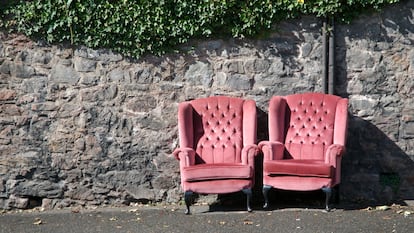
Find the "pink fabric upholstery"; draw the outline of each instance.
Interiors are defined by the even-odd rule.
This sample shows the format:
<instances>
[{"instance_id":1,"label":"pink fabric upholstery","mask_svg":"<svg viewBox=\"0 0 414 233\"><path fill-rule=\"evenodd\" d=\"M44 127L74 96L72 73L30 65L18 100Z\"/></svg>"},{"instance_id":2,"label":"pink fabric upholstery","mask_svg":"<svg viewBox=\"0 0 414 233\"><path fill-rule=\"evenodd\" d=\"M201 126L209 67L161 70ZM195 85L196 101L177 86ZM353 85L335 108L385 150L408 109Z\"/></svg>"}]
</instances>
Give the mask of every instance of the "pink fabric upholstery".
<instances>
[{"instance_id":1,"label":"pink fabric upholstery","mask_svg":"<svg viewBox=\"0 0 414 233\"><path fill-rule=\"evenodd\" d=\"M333 166L330 165L321 160L306 160L291 159L287 160L281 160L269 161L264 164L264 168L271 176L284 175L302 176L317 177L332 177L333 175L332 171Z\"/></svg>"},{"instance_id":2,"label":"pink fabric upholstery","mask_svg":"<svg viewBox=\"0 0 414 233\"><path fill-rule=\"evenodd\" d=\"M247 188L251 188L254 183L254 158L258 152L258 148L256 144L256 103L252 100L246 100L239 98L220 96L213 96L180 103L178 109L178 125L180 145L173 153L180 162L181 181L183 190L199 193L212 194L235 192Z\"/></svg>"},{"instance_id":3,"label":"pink fabric upholstery","mask_svg":"<svg viewBox=\"0 0 414 233\"><path fill-rule=\"evenodd\" d=\"M228 164L222 163L224 164L202 164L194 166L185 167L183 172L186 174L185 181L188 182L203 181L210 180L233 179L250 179L253 175L253 169L248 166L240 164ZM211 171L216 172L212 174Z\"/></svg>"},{"instance_id":4,"label":"pink fabric upholstery","mask_svg":"<svg viewBox=\"0 0 414 233\"><path fill-rule=\"evenodd\" d=\"M340 183L341 158L345 150L347 122L347 112L348 100L337 96L318 93L306 93L286 96L275 96L270 100L269 107L269 141L260 142L259 147L263 152L264 157L263 172L263 184L275 188L291 190L315 190L333 186Z\"/></svg>"}]
</instances>

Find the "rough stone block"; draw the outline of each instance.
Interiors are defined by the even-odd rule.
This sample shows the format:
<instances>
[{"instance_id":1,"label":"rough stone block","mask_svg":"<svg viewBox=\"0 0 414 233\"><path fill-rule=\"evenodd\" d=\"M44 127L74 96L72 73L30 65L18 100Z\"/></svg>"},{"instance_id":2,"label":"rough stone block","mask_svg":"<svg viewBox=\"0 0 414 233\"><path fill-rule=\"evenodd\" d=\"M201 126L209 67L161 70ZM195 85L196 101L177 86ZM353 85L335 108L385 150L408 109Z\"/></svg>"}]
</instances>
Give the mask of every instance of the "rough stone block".
<instances>
[{"instance_id":1,"label":"rough stone block","mask_svg":"<svg viewBox=\"0 0 414 233\"><path fill-rule=\"evenodd\" d=\"M0 90L0 101L12 100L15 99L16 95L17 95L16 91L12 90L11 90L3 89L5 90Z\"/></svg>"},{"instance_id":2,"label":"rough stone block","mask_svg":"<svg viewBox=\"0 0 414 233\"><path fill-rule=\"evenodd\" d=\"M74 62L75 70L79 72L92 72L96 70L97 61L76 57L74 60Z\"/></svg>"},{"instance_id":3,"label":"rough stone block","mask_svg":"<svg viewBox=\"0 0 414 233\"><path fill-rule=\"evenodd\" d=\"M237 74L233 74L228 77L226 81L226 86L233 90L249 90L252 88L254 80L245 75Z\"/></svg>"},{"instance_id":4,"label":"rough stone block","mask_svg":"<svg viewBox=\"0 0 414 233\"><path fill-rule=\"evenodd\" d=\"M52 82L67 84L74 85L79 82L80 77L79 73L78 73L70 66L60 64L56 64L58 65L53 66L50 77Z\"/></svg>"},{"instance_id":5,"label":"rough stone block","mask_svg":"<svg viewBox=\"0 0 414 233\"><path fill-rule=\"evenodd\" d=\"M184 76L185 80L192 84L193 85L202 85L205 87L209 87L212 85L213 79L213 71L210 65L211 64L200 62L199 61L195 63L191 65L190 65L187 71Z\"/></svg>"}]
</instances>

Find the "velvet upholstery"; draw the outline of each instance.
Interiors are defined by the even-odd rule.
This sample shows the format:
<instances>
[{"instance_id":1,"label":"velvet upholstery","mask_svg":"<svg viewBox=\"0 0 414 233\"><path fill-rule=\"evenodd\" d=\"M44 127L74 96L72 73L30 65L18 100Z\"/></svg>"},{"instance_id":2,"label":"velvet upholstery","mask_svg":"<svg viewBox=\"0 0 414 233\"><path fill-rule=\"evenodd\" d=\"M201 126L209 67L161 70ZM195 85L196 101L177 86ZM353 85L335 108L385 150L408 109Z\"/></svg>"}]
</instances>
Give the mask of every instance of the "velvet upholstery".
<instances>
[{"instance_id":1,"label":"velvet upholstery","mask_svg":"<svg viewBox=\"0 0 414 233\"><path fill-rule=\"evenodd\" d=\"M259 147L263 153L263 184L267 189L272 188L291 190L308 191L322 189L329 189L340 183L341 171L341 159L345 151L347 124L347 112L348 100L337 96L318 93L306 93L272 97L269 103L269 141L260 142Z\"/></svg>"},{"instance_id":2,"label":"velvet upholstery","mask_svg":"<svg viewBox=\"0 0 414 233\"><path fill-rule=\"evenodd\" d=\"M252 100L245 100L240 98L221 96L214 96L180 103L178 107L178 125L180 145L173 153L180 163L181 183L184 192L193 192L203 194L220 194L240 191L253 188L254 183L254 158L258 153L258 148L256 144L256 128L257 124L256 111L256 103Z\"/></svg>"}]
</instances>

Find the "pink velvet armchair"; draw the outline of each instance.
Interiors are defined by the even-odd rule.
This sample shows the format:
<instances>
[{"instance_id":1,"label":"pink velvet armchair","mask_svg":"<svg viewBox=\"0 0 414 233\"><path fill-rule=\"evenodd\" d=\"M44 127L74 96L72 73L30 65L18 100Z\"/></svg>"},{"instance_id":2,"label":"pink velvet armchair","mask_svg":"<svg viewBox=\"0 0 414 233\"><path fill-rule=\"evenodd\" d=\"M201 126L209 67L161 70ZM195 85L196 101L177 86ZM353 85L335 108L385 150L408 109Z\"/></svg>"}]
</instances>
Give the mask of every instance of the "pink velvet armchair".
<instances>
[{"instance_id":1,"label":"pink velvet armchair","mask_svg":"<svg viewBox=\"0 0 414 233\"><path fill-rule=\"evenodd\" d=\"M258 153L258 148L256 144L256 103L252 100L245 100L238 98L222 96L214 96L180 103L178 109L178 125L180 145L173 153L180 163L181 183L187 208L185 213L190 215L190 209L193 193L206 194L221 194L242 191L247 195L247 210L251 211L250 202L252 195L252 188L254 184L254 158Z\"/></svg>"},{"instance_id":2,"label":"pink velvet armchair","mask_svg":"<svg viewBox=\"0 0 414 233\"><path fill-rule=\"evenodd\" d=\"M341 175L341 159L345 151L347 124L348 113L347 115L348 100L337 96L318 93L306 93L286 96L275 96L271 98L269 105L269 141L259 142L259 147L263 153L263 193L265 201L264 208L269 206L268 192L272 188L287 190L305 191L320 190L324 191L326 195L325 207L329 212L329 202L333 188L340 183Z\"/></svg>"}]
</instances>

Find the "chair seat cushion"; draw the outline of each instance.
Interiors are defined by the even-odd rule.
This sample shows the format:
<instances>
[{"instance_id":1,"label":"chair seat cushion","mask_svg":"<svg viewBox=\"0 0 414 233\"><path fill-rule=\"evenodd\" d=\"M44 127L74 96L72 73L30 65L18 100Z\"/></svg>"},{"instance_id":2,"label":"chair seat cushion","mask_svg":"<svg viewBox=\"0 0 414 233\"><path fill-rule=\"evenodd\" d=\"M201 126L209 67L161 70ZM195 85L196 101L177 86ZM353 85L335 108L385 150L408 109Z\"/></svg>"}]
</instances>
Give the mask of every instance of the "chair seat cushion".
<instances>
[{"instance_id":1,"label":"chair seat cushion","mask_svg":"<svg viewBox=\"0 0 414 233\"><path fill-rule=\"evenodd\" d=\"M209 180L232 179L249 179L253 177L253 170L250 166L246 165L238 164L231 164L224 163L220 164L202 164L186 167L182 170L182 175L185 181L189 182Z\"/></svg>"},{"instance_id":2,"label":"chair seat cushion","mask_svg":"<svg viewBox=\"0 0 414 233\"><path fill-rule=\"evenodd\" d=\"M264 161L264 170L265 174L272 176L284 175L299 176L324 177L328 178L333 176L334 168L328 164L324 163L324 161L318 160L305 160L290 159L286 160L280 160Z\"/></svg>"}]
</instances>

